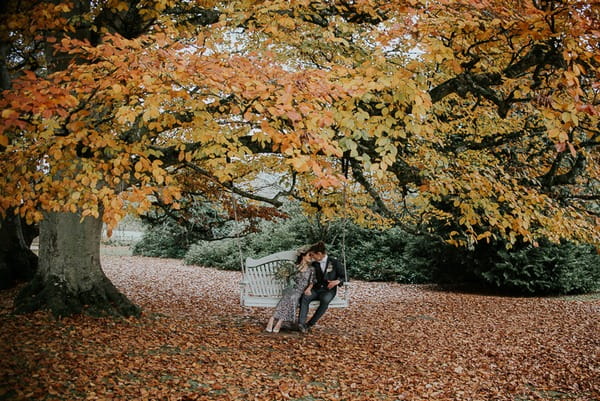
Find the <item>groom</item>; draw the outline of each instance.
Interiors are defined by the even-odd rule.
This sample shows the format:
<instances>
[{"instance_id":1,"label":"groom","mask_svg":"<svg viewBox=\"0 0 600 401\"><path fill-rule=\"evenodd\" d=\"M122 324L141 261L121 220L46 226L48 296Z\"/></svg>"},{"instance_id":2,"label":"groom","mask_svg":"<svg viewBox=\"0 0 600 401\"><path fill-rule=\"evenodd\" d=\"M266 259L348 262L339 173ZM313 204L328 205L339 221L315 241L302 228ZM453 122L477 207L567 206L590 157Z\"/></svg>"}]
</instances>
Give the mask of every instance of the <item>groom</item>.
<instances>
[{"instance_id":1,"label":"groom","mask_svg":"<svg viewBox=\"0 0 600 401\"><path fill-rule=\"evenodd\" d=\"M308 251L313 253L314 257L313 267L315 270L315 283L312 288L310 295L302 294L298 322L300 331L305 332L317 322L326 311L331 301L335 296L337 291L337 287L342 285L345 279L343 268L336 259L328 257L324 243L321 241L311 246ZM320 304L308 322L306 320L310 302L314 300L319 300Z\"/></svg>"}]
</instances>

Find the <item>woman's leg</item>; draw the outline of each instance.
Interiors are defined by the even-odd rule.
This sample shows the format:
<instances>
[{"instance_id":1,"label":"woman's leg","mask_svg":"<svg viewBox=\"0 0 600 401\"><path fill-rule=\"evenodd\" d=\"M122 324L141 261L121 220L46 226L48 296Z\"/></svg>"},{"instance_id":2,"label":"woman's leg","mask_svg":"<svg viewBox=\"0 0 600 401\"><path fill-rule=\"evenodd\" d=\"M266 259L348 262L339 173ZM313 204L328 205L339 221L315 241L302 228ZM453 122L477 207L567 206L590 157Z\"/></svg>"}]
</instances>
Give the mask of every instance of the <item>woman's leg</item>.
<instances>
[{"instance_id":1,"label":"woman's leg","mask_svg":"<svg viewBox=\"0 0 600 401\"><path fill-rule=\"evenodd\" d=\"M279 319L277 323L273 329L272 331L275 333L277 333L279 332L283 322L283 319Z\"/></svg>"},{"instance_id":2,"label":"woman's leg","mask_svg":"<svg viewBox=\"0 0 600 401\"><path fill-rule=\"evenodd\" d=\"M265 330L268 332L272 332L273 331L274 317L273 315L269 320Z\"/></svg>"}]
</instances>

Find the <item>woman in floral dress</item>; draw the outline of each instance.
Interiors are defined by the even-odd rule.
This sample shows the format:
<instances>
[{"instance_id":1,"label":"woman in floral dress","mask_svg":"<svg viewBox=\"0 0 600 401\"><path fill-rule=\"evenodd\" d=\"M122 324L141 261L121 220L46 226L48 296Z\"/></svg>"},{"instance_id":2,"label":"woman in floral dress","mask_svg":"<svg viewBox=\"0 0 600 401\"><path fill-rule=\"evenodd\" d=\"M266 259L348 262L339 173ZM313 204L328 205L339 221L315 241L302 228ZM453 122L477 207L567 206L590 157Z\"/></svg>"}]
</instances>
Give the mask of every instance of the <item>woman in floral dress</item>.
<instances>
[{"instance_id":1,"label":"woman in floral dress","mask_svg":"<svg viewBox=\"0 0 600 401\"><path fill-rule=\"evenodd\" d=\"M283 292L282 297L276 306L273 315L269 320L265 331L278 333L284 321L293 322L297 321L297 311L299 300L303 293L310 294L315 276L314 269L311 264L313 261L313 255L309 252L301 252L298 256L296 263L297 271L294 277L292 285L286 288ZM274 327L275 319L277 322Z\"/></svg>"}]
</instances>

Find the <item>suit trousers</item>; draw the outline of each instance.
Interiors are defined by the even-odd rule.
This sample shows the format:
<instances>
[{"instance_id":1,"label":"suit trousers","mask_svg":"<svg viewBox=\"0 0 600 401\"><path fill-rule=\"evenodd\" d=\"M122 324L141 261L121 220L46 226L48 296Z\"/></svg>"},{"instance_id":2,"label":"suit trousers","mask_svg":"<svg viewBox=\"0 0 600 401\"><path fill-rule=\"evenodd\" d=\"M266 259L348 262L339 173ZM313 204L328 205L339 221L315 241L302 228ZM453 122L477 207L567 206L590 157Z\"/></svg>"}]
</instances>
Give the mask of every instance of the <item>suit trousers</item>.
<instances>
[{"instance_id":1,"label":"suit trousers","mask_svg":"<svg viewBox=\"0 0 600 401\"><path fill-rule=\"evenodd\" d=\"M329 289L324 288L322 289L312 290L311 295L302 295L301 299L298 323L300 324L306 324L309 326L313 326L320 319L327 309L330 302L332 301L336 294L336 289L329 290ZM309 321L305 323L307 316L310 303L314 300L319 300L320 304Z\"/></svg>"}]
</instances>

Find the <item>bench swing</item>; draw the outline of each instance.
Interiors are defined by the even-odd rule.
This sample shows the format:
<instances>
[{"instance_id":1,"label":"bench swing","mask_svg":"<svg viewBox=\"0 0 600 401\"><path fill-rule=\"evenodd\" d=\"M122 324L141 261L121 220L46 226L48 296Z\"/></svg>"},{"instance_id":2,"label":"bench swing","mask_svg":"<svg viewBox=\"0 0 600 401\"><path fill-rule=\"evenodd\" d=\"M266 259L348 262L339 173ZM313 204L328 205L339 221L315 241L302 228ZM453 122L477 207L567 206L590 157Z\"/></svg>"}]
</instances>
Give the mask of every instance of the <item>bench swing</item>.
<instances>
[{"instance_id":1,"label":"bench swing","mask_svg":"<svg viewBox=\"0 0 600 401\"><path fill-rule=\"evenodd\" d=\"M286 285L285 280L278 278L278 272L284 264L295 263L297 256L297 250L288 250L275 253L256 259L248 257L244 261L238 235L237 239L242 275L240 295L240 302L242 307L275 307L281 298ZM342 259L344 274L344 282L342 286L338 287L336 295L328 306L332 308L348 308L350 295L348 277L346 267L345 241L346 223L346 216L344 215L342 230ZM237 222L237 216L235 199L232 194L234 217ZM316 300L310 303L311 308L318 306L320 301ZM345 212L345 186L343 194Z\"/></svg>"}]
</instances>

